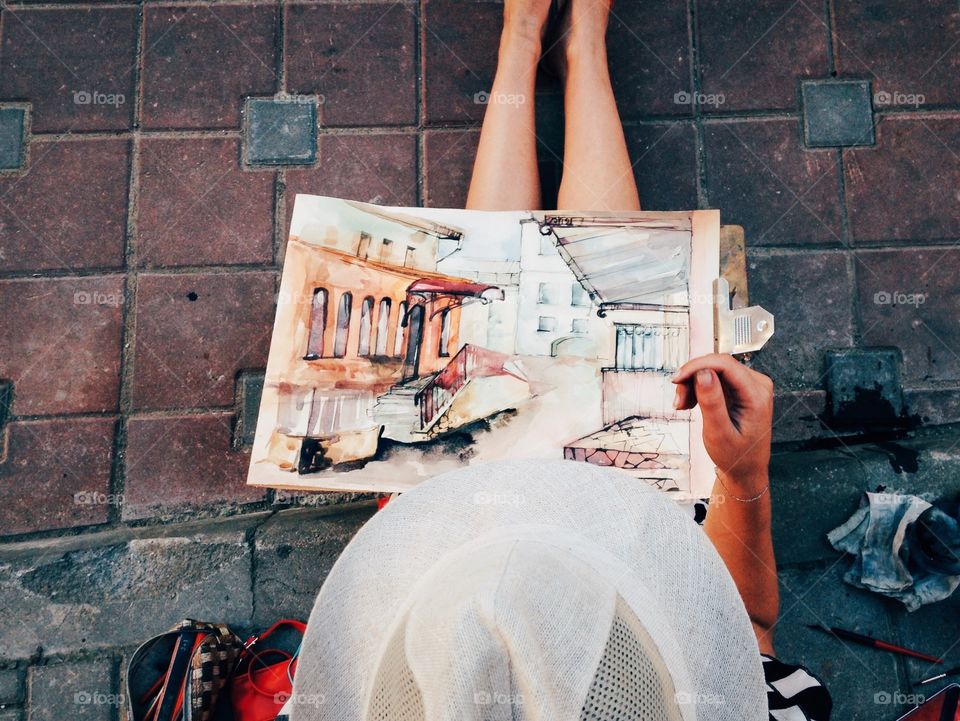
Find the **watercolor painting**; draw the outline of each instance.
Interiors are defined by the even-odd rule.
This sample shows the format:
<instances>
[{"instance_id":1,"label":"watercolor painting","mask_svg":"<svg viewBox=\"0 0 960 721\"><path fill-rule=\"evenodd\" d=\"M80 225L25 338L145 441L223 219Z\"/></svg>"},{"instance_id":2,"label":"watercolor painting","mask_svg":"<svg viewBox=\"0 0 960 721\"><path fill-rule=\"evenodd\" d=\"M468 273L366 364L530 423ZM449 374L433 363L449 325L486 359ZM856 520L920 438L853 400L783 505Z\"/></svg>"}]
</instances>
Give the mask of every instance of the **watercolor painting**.
<instances>
[{"instance_id":1,"label":"watercolor painting","mask_svg":"<svg viewBox=\"0 0 960 721\"><path fill-rule=\"evenodd\" d=\"M719 274L719 213L715 211L612 213L500 212L385 207L325 197L296 196L248 482L273 488L357 491L402 491L429 477L463 465L505 458L558 458L625 469L639 480L684 497L708 495L714 471L700 440L699 411L674 411L672 375L689 357L714 351L715 284Z\"/></svg>"}]
</instances>

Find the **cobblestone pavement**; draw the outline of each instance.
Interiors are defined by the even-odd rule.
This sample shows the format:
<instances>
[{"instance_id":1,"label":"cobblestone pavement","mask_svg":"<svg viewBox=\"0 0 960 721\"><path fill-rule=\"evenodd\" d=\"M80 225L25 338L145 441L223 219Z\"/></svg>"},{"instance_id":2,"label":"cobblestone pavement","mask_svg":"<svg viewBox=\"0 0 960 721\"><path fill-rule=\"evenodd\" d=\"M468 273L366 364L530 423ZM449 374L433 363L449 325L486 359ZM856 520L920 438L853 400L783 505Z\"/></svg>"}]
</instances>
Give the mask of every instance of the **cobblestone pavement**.
<instances>
[{"instance_id":1,"label":"cobblestone pavement","mask_svg":"<svg viewBox=\"0 0 960 721\"><path fill-rule=\"evenodd\" d=\"M245 487L243 481L293 196L304 191L388 204L461 206L496 58L500 3L457 0L208 2L197 0L45 2L0 1L0 609L0 719L119 719L122 661L135 643L186 615L259 628L282 614L304 615L335 556L373 509L361 496L288 497ZM960 211L960 8L954 0L771 0L757 4L710 0L621 1L610 29L610 62L643 204L648 209L722 208L723 220L746 228L751 298L776 314L778 333L755 362L778 382L776 440L786 443L829 438L824 351L888 345L900 353L905 418L929 427L960 421ZM775 462L776 535L784 589L780 652L823 673L838 700L837 719L894 719L921 667L816 635L802 625L818 618L960 658L956 599L910 615L842 584L843 561L824 544L823 533L855 509L859 492L881 486L942 496L957 493L957 430L907 441L920 450L918 471L897 474L883 446L784 453ZM562 96L546 77L536 101L545 192L552 197L562 165Z\"/></svg>"}]
</instances>

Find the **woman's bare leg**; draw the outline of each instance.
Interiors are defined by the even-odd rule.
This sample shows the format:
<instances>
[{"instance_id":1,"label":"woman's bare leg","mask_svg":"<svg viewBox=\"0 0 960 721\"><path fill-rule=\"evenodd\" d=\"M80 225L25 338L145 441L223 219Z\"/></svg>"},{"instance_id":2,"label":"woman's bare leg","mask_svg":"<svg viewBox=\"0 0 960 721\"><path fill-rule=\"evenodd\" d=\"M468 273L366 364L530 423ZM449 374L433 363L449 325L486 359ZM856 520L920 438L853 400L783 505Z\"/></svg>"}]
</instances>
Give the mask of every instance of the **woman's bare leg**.
<instances>
[{"instance_id":1,"label":"woman's bare leg","mask_svg":"<svg viewBox=\"0 0 960 721\"><path fill-rule=\"evenodd\" d=\"M610 79L605 38L611 4L611 0L569 0L560 50L562 55L559 60L565 79L564 103L566 124L563 174L558 196L558 208L574 210L639 210L640 202Z\"/></svg>"},{"instance_id":2,"label":"woman's bare leg","mask_svg":"<svg viewBox=\"0 0 960 721\"><path fill-rule=\"evenodd\" d=\"M542 47L542 37L551 0L506 0L503 29L495 78L488 99L466 204L467 209L498 210L539 209L542 201L537 163L534 109L535 78Z\"/></svg>"}]
</instances>

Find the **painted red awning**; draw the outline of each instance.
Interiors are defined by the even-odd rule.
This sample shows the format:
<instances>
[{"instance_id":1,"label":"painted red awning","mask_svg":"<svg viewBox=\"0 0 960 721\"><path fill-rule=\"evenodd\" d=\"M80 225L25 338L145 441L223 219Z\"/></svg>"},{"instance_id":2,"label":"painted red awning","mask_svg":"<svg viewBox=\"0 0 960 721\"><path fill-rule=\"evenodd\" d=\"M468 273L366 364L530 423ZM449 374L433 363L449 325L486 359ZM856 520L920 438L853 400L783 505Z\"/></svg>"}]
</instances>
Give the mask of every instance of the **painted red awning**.
<instances>
[{"instance_id":1,"label":"painted red awning","mask_svg":"<svg viewBox=\"0 0 960 721\"><path fill-rule=\"evenodd\" d=\"M474 283L466 280L453 278L422 278L409 285L407 293L424 295L431 294L483 298L502 297L502 291L495 286L479 283Z\"/></svg>"}]
</instances>

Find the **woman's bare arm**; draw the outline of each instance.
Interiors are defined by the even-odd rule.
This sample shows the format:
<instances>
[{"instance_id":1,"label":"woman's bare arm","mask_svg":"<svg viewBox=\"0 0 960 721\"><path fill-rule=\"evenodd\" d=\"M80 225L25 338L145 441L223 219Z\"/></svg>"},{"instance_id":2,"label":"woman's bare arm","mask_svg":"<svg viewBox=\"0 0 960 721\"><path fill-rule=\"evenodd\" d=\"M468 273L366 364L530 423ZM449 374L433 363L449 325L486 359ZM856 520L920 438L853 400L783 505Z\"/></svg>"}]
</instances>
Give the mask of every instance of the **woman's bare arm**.
<instances>
[{"instance_id":1,"label":"woman's bare arm","mask_svg":"<svg viewBox=\"0 0 960 721\"><path fill-rule=\"evenodd\" d=\"M771 528L771 507L768 483L772 419L773 385L768 377L747 368L728 355L713 354L692 360L683 366L673 378L677 384L676 408L685 410L699 404L704 420L703 438L706 448L717 467L717 475L705 524L705 531L722 557L739 590L751 619L761 652L773 655L773 631L778 615L779 597Z\"/></svg>"}]
</instances>

